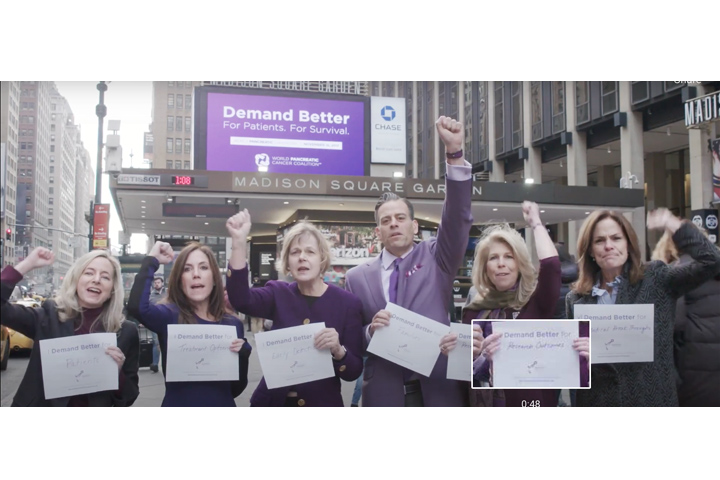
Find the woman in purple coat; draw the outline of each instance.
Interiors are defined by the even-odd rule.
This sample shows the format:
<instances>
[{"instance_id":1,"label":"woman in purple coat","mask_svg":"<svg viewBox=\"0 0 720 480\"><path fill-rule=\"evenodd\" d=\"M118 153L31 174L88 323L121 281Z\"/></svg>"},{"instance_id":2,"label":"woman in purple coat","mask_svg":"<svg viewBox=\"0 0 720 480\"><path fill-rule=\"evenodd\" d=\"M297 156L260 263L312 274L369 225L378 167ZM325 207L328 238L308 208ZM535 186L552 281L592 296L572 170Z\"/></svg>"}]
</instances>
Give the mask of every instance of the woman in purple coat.
<instances>
[{"instance_id":1,"label":"woman in purple coat","mask_svg":"<svg viewBox=\"0 0 720 480\"><path fill-rule=\"evenodd\" d=\"M246 257L247 247L246 240L251 228L251 218L246 209L228 219L226 226L232 239L232 249L227 276L227 288L229 300L235 309L251 316L273 320L272 330L300 326L304 324L324 322L326 327L315 334L314 347L319 350L329 350L335 373L334 377L289 386L269 389L264 377L250 399L251 406L343 406L340 380L355 381L363 370L362 355L362 304L354 294L324 282L323 278L330 265L330 249L320 230L308 222L299 222L285 235L279 266L284 275L291 274L295 281L291 283L270 281L263 287L249 289Z\"/></svg>"},{"instance_id":2,"label":"woman in purple coat","mask_svg":"<svg viewBox=\"0 0 720 480\"><path fill-rule=\"evenodd\" d=\"M519 233L506 224L486 230L476 248L472 277L474 286L479 293L463 311L463 323L472 323L472 319L484 319L473 326L473 383L480 381L492 383L490 372L493 354L500 348L500 334L492 334L492 319L553 319L561 284L561 270L557 250L540 218L537 204L525 201L522 205L524 219L532 229L540 264L540 273L536 273L526 245ZM559 391L550 389L508 389L497 393L492 401L492 406L520 406L526 404L544 406L557 406ZM581 356L580 373L582 386L587 386L589 343L588 338L584 336L574 340L573 347ZM473 404L489 403L487 398L482 396L482 390L476 390Z\"/></svg>"}]
</instances>

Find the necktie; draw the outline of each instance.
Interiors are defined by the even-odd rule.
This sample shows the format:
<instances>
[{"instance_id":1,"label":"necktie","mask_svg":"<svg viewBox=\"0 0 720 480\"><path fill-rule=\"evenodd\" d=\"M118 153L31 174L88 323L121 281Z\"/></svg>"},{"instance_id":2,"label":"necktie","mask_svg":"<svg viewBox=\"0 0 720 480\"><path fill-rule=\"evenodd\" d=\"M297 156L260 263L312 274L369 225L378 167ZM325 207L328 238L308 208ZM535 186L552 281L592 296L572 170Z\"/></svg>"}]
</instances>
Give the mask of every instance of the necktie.
<instances>
[{"instance_id":1,"label":"necktie","mask_svg":"<svg viewBox=\"0 0 720 480\"><path fill-rule=\"evenodd\" d=\"M393 262L394 267L393 271L390 276L389 293L389 301L392 303L396 303L397 299L397 295L399 272L399 265L402 259L398 257Z\"/></svg>"}]
</instances>

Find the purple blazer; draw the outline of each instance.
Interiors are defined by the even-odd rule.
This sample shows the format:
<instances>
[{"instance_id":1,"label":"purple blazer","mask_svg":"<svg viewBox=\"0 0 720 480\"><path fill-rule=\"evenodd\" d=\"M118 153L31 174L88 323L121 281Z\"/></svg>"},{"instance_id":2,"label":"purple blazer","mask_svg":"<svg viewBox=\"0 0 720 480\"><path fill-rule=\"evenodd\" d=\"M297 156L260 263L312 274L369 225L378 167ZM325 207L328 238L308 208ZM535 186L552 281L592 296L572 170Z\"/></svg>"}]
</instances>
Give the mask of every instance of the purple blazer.
<instances>
[{"instance_id":1,"label":"purple blazer","mask_svg":"<svg viewBox=\"0 0 720 480\"><path fill-rule=\"evenodd\" d=\"M259 317L273 320L273 330L304 325L306 318L311 323L324 322L327 328L333 328L338 332L341 345L345 346L348 354L340 361L332 360L336 376L292 386L269 389L263 377L250 400L251 406L284 406L288 391L296 391L299 406L343 406L340 380L355 381L362 372L362 307L358 298L350 293L333 285L328 285L327 291L310 306L299 290L296 282L288 283L277 281L270 281L263 287L250 288L248 284L248 266L241 270L227 269L227 291L230 302L236 310L254 317Z\"/></svg>"},{"instance_id":2,"label":"purple blazer","mask_svg":"<svg viewBox=\"0 0 720 480\"><path fill-rule=\"evenodd\" d=\"M561 266L559 257L555 256L541 260L537 286L529 300L519 312L516 319L553 319L555 309L561 286ZM505 389L504 394L504 405L496 402L494 406L523 406L523 401L529 403L535 401L537 405L544 407L549 406L556 407L558 403L558 390L550 389ZM587 360L580 357L580 383L583 387L588 386L589 374ZM463 312L463 323L471 323L473 319L477 318L478 312L474 310L466 309ZM485 338L492 334L492 320L479 322ZM580 322L578 336L589 336L587 322ZM505 319L513 319L513 309L509 308L505 310ZM481 369L481 375L488 375L489 361Z\"/></svg>"},{"instance_id":3,"label":"purple blazer","mask_svg":"<svg viewBox=\"0 0 720 480\"><path fill-rule=\"evenodd\" d=\"M398 282L397 305L449 326L449 310L452 299L452 284L463 259L472 225L471 204L471 180L457 181L446 179L446 196L437 237L428 239L414 246L412 251L401 264ZM407 370L396 364L369 353L365 366L362 394L364 406L404 406L404 376ZM374 315L386 307L381 277L381 258L379 257L351 269L346 275L346 288L362 300L364 325L369 325ZM468 402L466 387L459 381L446 379L447 356L441 354L438 346L437 351L428 352L438 358L429 378L413 372L412 378L420 381L425 406L466 406Z\"/></svg>"}]
</instances>

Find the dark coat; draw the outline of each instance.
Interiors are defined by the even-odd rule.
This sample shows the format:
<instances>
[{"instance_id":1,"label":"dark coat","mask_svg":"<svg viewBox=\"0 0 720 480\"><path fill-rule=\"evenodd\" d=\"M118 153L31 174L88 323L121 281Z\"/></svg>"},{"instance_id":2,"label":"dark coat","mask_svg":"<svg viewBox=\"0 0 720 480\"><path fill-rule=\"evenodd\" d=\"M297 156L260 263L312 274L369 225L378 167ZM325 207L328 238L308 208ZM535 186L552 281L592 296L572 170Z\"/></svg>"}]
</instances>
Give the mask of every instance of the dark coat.
<instances>
[{"instance_id":1,"label":"dark coat","mask_svg":"<svg viewBox=\"0 0 720 480\"><path fill-rule=\"evenodd\" d=\"M74 322L70 320L63 322L59 320L57 307L53 299L45 301L41 307L31 308L7 302L15 285L3 282L0 288L0 312L2 316L2 324L21 333L37 342L41 340L72 336L74 335ZM104 391L87 394L89 406L131 406L139 395L139 339L137 326L129 321L124 321L117 335L117 345L122 351L126 358L123 368L119 391ZM45 399L40 353L40 348L33 348L25 375L15 395L12 406L67 406L70 397L57 398L49 400Z\"/></svg>"},{"instance_id":2,"label":"dark coat","mask_svg":"<svg viewBox=\"0 0 720 480\"><path fill-rule=\"evenodd\" d=\"M563 261L561 264L561 282L560 295L557 302L554 317L556 319L565 319L566 315L565 300L567 295L571 289L571 284L578 279L579 272L577 264L571 261Z\"/></svg>"},{"instance_id":3,"label":"dark coat","mask_svg":"<svg viewBox=\"0 0 720 480\"><path fill-rule=\"evenodd\" d=\"M592 389L577 391L577 406L678 406L678 401L673 358L673 336L676 302L679 297L698 287L720 272L720 251L697 229L686 222L673 234L673 240L679 251L690 255L695 261L681 266L669 266L659 261L652 262L647 265L643 279L632 286L624 272L623 280L618 288L616 304L654 304L654 362L603 364L591 365ZM566 299L567 317L574 318L574 305L579 304L597 304L597 298L589 294L583 296L571 290Z\"/></svg>"},{"instance_id":4,"label":"dark coat","mask_svg":"<svg viewBox=\"0 0 720 480\"><path fill-rule=\"evenodd\" d=\"M679 378L678 395L680 406L720 406L720 276L715 276L678 300L675 328L675 360ZM691 262L690 258L684 255L677 264L681 266Z\"/></svg>"}]
</instances>

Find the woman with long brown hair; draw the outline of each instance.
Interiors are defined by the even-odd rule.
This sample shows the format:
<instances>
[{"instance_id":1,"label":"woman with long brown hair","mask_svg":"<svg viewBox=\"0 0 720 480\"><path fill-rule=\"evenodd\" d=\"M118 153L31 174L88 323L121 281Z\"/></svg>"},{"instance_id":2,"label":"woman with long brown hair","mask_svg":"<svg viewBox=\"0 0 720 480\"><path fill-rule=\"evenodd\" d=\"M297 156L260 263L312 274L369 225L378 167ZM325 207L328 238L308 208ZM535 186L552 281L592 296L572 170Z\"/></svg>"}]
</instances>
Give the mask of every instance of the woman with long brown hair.
<instances>
[{"instance_id":1,"label":"woman with long brown hair","mask_svg":"<svg viewBox=\"0 0 720 480\"><path fill-rule=\"evenodd\" d=\"M166 392L161 406L235 406L234 398L241 394L247 385L248 358L252 347L244 340L244 330L240 319L226 311L225 298L221 274L213 252L206 246L196 242L189 243L178 255L173 265L168 281L169 286L167 298L153 306L149 300L153 277L160 264L168 264L173 261L174 253L171 246L164 242L157 242L144 260L134 282L128 302L128 311L150 330L158 334L162 354L163 374L167 371L167 353L168 325L176 324L223 325L235 326L237 337L229 346L230 350L238 354L239 381L166 382Z\"/></svg>"},{"instance_id":2,"label":"woman with long brown hair","mask_svg":"<svg viewBox=\"0 0 720 480\"><path fill-rule=\"evenodd\" d=\"M598 305L609 304L654 304L654 356L652 362L592 364L592 389L577 391L577 406L678 406L678 401L673 360L673 329L676 301L681 296L703 284L720 272L720 252L698 229L674 216L665 208L649 212L647 219L648 228L668 231L679 252L688 254L693 260L683 265L669 266L658 260L644 265L637 236L631 224L621 213L605 210L594 211L584 222L578 239L579 277L566 299L567 318L574 318L574 306L579 304Z\"/></svg>"}]
</instances>

